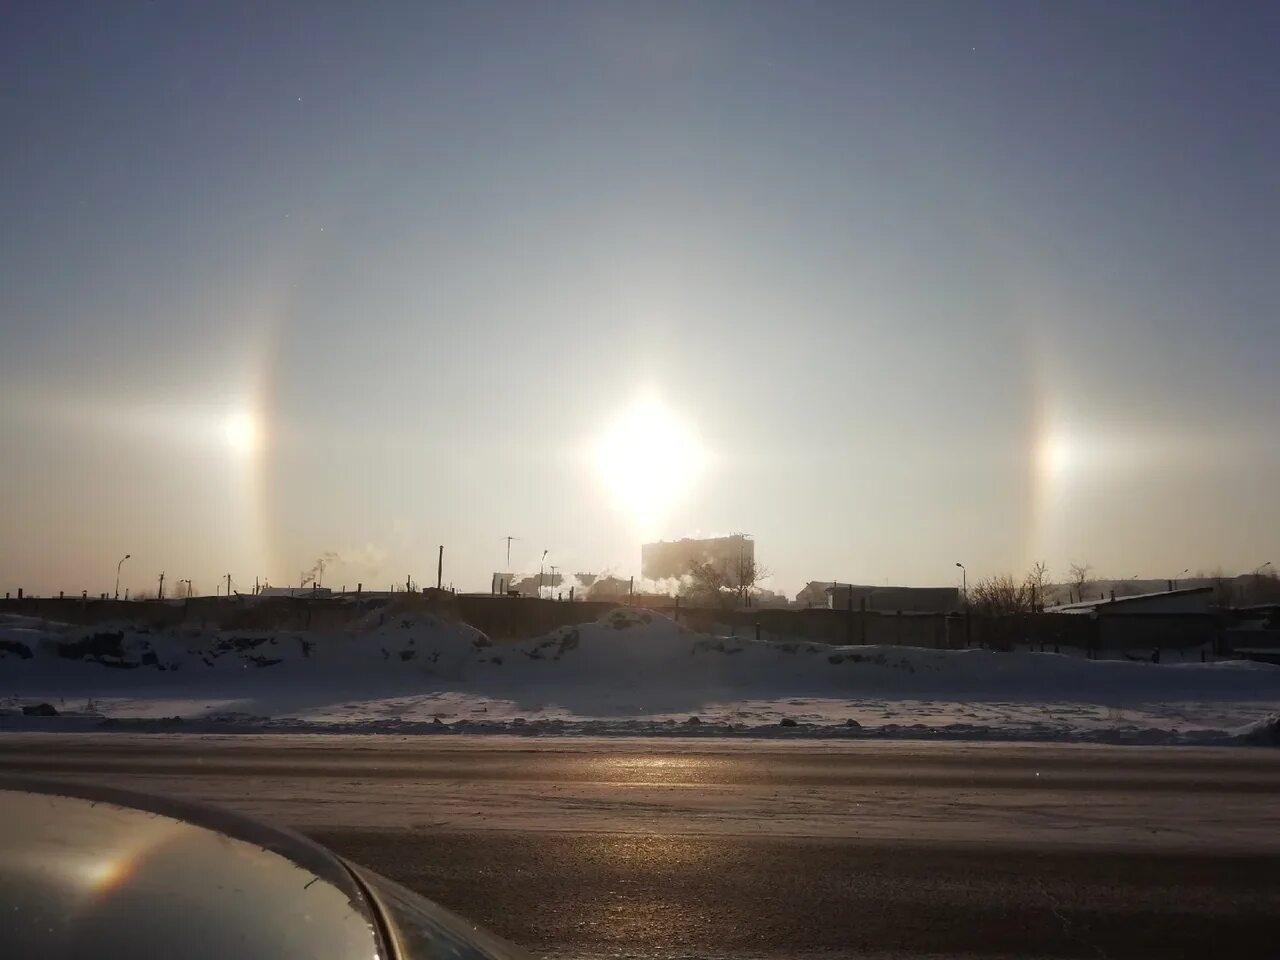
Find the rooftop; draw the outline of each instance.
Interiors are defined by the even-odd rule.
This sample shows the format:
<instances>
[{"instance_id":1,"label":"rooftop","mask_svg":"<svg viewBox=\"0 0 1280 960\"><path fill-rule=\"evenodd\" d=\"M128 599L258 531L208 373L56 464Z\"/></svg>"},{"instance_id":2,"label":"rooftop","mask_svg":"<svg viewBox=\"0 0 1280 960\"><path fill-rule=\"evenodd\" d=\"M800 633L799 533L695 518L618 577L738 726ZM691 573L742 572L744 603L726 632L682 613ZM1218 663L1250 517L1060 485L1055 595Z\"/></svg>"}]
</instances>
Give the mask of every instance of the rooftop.
<instances>
[{"instance_id":1,"label":"rooftop","mask_svg":"<svg viewBox=\"0 0 1280 960\"><path fill-rule=\"evenodd\" d=\"M1114 597L1107 597L1058 605L1046 608L1046 612L1058 612L1063 613L1086 612L1101 606L1118 605L1131 602L1208 593L1212 593L1214 588L1210 586L1203 586Z\"/></svg>"}]
</instances>

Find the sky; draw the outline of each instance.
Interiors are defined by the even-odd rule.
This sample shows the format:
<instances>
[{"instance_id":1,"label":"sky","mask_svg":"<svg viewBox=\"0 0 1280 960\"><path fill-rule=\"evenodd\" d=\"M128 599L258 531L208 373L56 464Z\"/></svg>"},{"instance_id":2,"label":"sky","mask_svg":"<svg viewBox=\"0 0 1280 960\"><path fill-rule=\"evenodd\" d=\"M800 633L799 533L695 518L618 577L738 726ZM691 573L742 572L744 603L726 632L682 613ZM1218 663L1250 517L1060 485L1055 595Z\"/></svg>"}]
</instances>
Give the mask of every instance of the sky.
<instances>
[{"instance_id":1,"label":"sky","mask_svg":"<svg viewBox=\"0 0 1280 960\"><path fill-rule=\"evenodd\" d=\"M1280 519L1280 7L1236 2L430 3L8 3L0 43L0 590L110 592L123 554L121 590L154 590L160 573L211 594L221 577L288 585L326 556L326 585L432 583L440 544L446 585L487 591L491 572L511 568L602 572L637 575L642 540L748 532L776 590L792 593L810 580L933 585L1023 569L1040 559L1061 579L1074 561L1112 578L1251 569L1275 557Z\"/></svg>"}]
</instances>

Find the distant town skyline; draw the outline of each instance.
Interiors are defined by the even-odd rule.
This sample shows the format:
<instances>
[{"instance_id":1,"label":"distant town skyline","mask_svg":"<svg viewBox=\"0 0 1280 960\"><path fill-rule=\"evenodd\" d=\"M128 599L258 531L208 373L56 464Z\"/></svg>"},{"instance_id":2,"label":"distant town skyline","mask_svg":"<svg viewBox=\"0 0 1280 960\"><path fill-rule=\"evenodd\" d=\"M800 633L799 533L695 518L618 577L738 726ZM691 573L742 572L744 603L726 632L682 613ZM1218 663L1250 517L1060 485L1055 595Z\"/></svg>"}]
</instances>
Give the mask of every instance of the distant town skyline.
<instances>
[{"instance_id":1,"label":"distant town skyline","mask_svg":"<svg viewBox=\"0 0 1280 960\"><path fill-rule=\"evenodd\" d=\"M448 581L484 590L495 570L535 571L543 550L560 571L639 573L642 541L737 532L753 534L772 589L791 594L813 579L910 585L958 584L960 561L975 576L1089 562L1100 575L1168 578L1183 570L1247 572L1275 557L1280 520L1280 270L1280 13L1265 4L939 3L669 4L401 4L11 5L0 40L0 211L0 590L113 590L119 558L122 588L152 590L161 570L209 592L221 577L286 584L327 555L326 583L432 583L440 543Z\"/></svg>"},{"instance_id":2,"label":"distant town skyline","mask_svg":"<svg viewBox=\"0 0 1280 960\"><path fill-rule=\"evenodd\" d=\"M398 578L372 569L362 557L349 564L331 553L318 571L316 562L291 578L271 578L231 573L231 591L251 595L261 588L278 595L320 586L327 592L355 592L358 587L371 594L435 587L435 570L413 569ZM507 571L491 571L484 582L456 578L450 570L443 578L443 587L469 593L493 592L499 574L511 575L503 583L530 596L530 586L540 581L547 587L558 587L567 597L570 586L580 591L602 577L616 577L624 585L632 579L638 592L674 592L685 578L677 576L644 577L638 552L635 565L592 569L545 564L540 578L538 564L514 565ZM794 585L782 582L760 558L766 575L757 586L762 591L794 600L817 585L911 588L952 587L960 591L964 584L1007 574L1019 580L1030 571L1013 569L966 570L967 577L955 567L932 583L903 583L883 576L851 580L841 577L811 577ZM1243 570L1195 566L1167 573L1119 575L1084 564L1091 589L1101 594L1118 586L1160 589L1203 584L1221 578L1247 577L1252 574L1276 575L1275 565L1268 561ZM29 581L0 585L2 591L16 597L20 587L29 596L113 595L113 585L56 583L52 585ZM188 589L198 596L228 595L227 573L207 581L175 576L167 567L164 576L166 598L185 596ZM160 573L139 574L136 567L120 580L119 598L157 596ZM1045 584L1065 589L1079 578L1068 563L1058 569L1048 565Z\"/></svg>"}]
</instances>

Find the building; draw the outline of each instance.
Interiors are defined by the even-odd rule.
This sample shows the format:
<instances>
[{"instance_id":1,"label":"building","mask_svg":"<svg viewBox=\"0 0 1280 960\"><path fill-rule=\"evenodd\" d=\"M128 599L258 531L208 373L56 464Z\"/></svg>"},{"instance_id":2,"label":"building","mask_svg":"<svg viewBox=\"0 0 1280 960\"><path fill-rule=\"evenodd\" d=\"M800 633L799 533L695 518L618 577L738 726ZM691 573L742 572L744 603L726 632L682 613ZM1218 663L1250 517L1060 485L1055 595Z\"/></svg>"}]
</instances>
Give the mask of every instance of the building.
<instances>
[{"instance_id":1,"label":"building","mask_svg":"<svg viewBox=\"0 0 1280 960\"><path fill-rule=\"evenodd\" d=\"M955 587L924 587L876 586L834 583L825 585L823 592L827 606L833 609L845 610L849 609L893 613L946 613L961 610L961 591Z\"/></svg>"},{"instance_id":2,"label":"building","mask_svg":"<svg viewBox=\"0 0 1280 960\"><path fill-rule=\"evenodd\" d=\"M515 592L522 596L538 596L540 582L543 588L575 588L580 597L597 581L597 575L593 573L576 573L570 580L558 572L544 571L540 578L538 574L524 575L507 572L496 572L491 575L491 583L490 594L505 595Z\"/></svg>"},{"instance_id":3,"label":"building","mask_svg":"<svg viewBox=\"0 0 1280 960\"><path fill-rule=\"evenodd\" d=\"M811 581L798 592L795 598L796 605L807 607L824 607L829 605L829 598L827 592L834 584L830 581Z\"/></svg>"},{"instance_id":4,"label":"building","mask_svg":"<svg viewBox=\"0 0 1280 960\"><path fill-rule=\"evenodd\" d=\"M517 582L509 589L514 589L522 596L533 597L540 596L544 590L553 590L563 585L564 579L559 572L544 571L544 572L527 576Z\"/></svg>"},{"instance_id":5,"label":"building","mask_svg":"<svg viewBox=\"0 0 1280 960\"><path fill-rule=\"evenodd\" d=\"M631 582L607 574L594 579L586 594L586 599L592 601L607 601L620 600L630 596L632 588Z\"/></svg>"},{"instance_id":6,"label":"building","mask_svg":"<svg viewBox=\"0 0 1280 960\"><path fill-rule=\"evenodd\" d=\"M269 597L327 598L332 596L333 592L331 588L320 587L309 584L305 586L279 587L264 586L260 588L257 595L261 597Z\"/></svg>"},{"instance_id":7,"label":"building","mask_svg":"<svg viewBox=\"0 0 1280 960\"><path fill-rule=\"evenodd\" d=\"M1208 614L1214 599L1214 587L1203 586L1118 597L1112 592L1105 598L1065 604L1047 608L1045 612L1072 614L1132 615L1137 614Z\"/></svg>"},{"instance_id":8,"label":"building","mask_svg":"<svg viewBox=\"0 0 1280 960\"><path fill-rule=\"evenodd\" d=\"M710 563L728 577L744 563L754 563L754 541L746 534L734 534L726 537L705 539L686 538L676 541L662 541L641 545L642 577L651 580L683 577L690 573L695 564Z\"/></svg>"},{"instance_id":9,"label":"building","mask_svg":"<svg viewBox=\"0 0 1280 960\"><path fill-rule=\"evenodd\" d=\"M562 574L545 571L543 573L524 576L507 572L496 572L491 575L491 594L502 595L515 594L532 597L538 596L541 588L555 588L563 583Z\"/></svg>"}]
</instances>

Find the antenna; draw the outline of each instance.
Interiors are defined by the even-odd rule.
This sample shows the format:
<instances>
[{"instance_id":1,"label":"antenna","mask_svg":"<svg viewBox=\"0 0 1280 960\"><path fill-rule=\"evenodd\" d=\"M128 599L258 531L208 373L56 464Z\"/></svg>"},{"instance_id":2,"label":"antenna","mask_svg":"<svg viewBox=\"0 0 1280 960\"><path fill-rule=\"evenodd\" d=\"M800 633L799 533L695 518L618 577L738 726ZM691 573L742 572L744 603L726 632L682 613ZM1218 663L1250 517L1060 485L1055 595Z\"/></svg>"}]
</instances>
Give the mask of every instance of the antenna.
<instances>
[{"instance_id":1,"label":"antenna","mask_svg":"<svg viewBox=\"0 0 1280 960\"><path fill-rule=\"evenodd\" d=\"M507 547L506 562L507 571L510 572L510 550L512 541L519 541L521 538L510 536L505 537Z\"/></svg>"}]
</instances>

